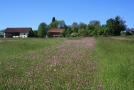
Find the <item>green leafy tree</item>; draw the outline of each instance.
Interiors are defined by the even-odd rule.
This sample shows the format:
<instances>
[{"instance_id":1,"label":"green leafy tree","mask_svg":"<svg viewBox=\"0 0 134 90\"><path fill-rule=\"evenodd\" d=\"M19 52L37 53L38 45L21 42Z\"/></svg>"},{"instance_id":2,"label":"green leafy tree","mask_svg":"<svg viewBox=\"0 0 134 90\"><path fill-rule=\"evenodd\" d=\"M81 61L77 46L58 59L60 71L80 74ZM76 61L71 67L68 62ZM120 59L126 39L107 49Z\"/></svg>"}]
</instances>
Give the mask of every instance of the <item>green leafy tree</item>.
<instances>
[{"instance_id":1,"label":"green leafy tree","mask_svg":"<svg viewBox=\"0 0 134 90\"><path fill-rule=\"evenodd\" d=\"M58 23L58 28L63 29L67 28L66 27L65 21L63 20L59 20Z\"/></svg>"},{"instance_id":2,"label":"green leafy tree","mask_svg":"<svg viewBox=\"0 0 134 90\"><path fill-rule=\"evenodd\" d=\"M117 25L116 24L114 20L114 19L111 18L106 21L107 31L106 33L110 35L113 35L114 30L115 30Z\"/></svg>"},{"instance_id":3,"label":"green leafy tree","mask_svg":"<svg viewBox=\"0 0 134 90\"><path fill-rule=\"evenodd\" d=\"M78 23L77 22L73 22L71 26L71 28L73 32L74 33L78 33Z\"/></svg>"},{"instance_id":4,"label":"green leafy tree","mask_svg":"<svg viewBox=\"0 0 134 90\"><path fill-rule=\"evenodd\" d=\"M79 22L78 29L78 35L80 36L84 36L84 37L88 35L88 31L87 33L86 27L87 25L85 23L81 22L80 24Z\"/></svg>"},{"instance_id":5,"label":"green leafy tree","mask_svg":"<svg viewBox=\"0 0 134 90\"><path fill-rule=\"evenodd\" d=\"M56 28L58 28L58 21L56 20L52 22L49 24L49 29Z\"/></svg>"},{"instance_id":6,"label":"green leafy tree","mask_svg":"<svg viewBox=\"0 0 134 90\"><path fill-rule=\"evenodd\" d=\"M91 25L95 25L93 26L100 25L100 21L96 20L92 20L88 23Z\"/></svg>"},{"instance_id":7,"label":"green leafy tree","mask_svg":"<svg viewBox=\"0 0 134 90\"><path fill-rule=\"evenodd\" d=\"M120 35L121 31L127 30L126 29L125 21L120 18L120 16L117 16L113 19L111 18L106 21L107 31L108 34L113 35Z\"/></svg>"},{"instance_id":8,"label":"green leafy tree","mask_svg":"<svg viewBox=\"0 0 134 90\"><path fill-rule=\"evenodd\" d=\"M32 29L31 31L29 31L28 37L34 37L34 33Z\"/></svg>"},{"instance_id":9,"label":"green leafy tree","mask_svg":"<svg viewBox=\"0 0 134 90\"><path fill-rule=\"evenodd\" d=\"M101 28L100 32L102 36L103 35L108 35L108 30L106 25L102 25Z\"/></svg>"},{"instance_id":10,"label":"green leafy tree","mask_svg":"<svg viewBox=\"0 0 134 90\"><path fill-rule=\"evenodd\" d=\"M52 21L49 25L49 29L56 28L58 28L58 24L59 24L57 20L56 20L54 16L52 19Z\"/></svg>"},{"instance_id":11,"label":"green leafy tree","mask_svg":"<svg viewBox=\"0 0 134 90\"><path fill-rule=\"evenodd\" d=\"M47 24L43 22L39 24L41 25L38 26L38 35L39 37L43 37L46 36L47 30Z\"/></svg>"},{"instance_id":12,"label":"green leafy tree","mask_svg":"<svg viewBox=\"0 0 134 90\"><path fill-rule=\"evenodd\" d=\"M88 31L88 36L93 36L93 32L95 27L93 26L95 25L88 24L86 27L87 33Z\"/></svg>"},{"instance_id":13,"label":"green leafy tree","mask_svg":"<svg viewBox=\"0 0 134 90\"><path fill-rule=\"evenodd\" d=\"M66 37L70 37L71 35L71 33L73 33L71 26L67 26L65 30L65 35Z\"/></svg>"},{"instance_id":14,"label":"green leafy tree","mask_svg":"<svg viewBox=\"0 0 134 90\"><path fill-rule=\"evenodd\" d=\"M88 36L96 36L101 35L101 28L100 21L95 20L91 20L87 26L86 27L87 33L88 31Z\"/></svg>"},{"instance_id":15,"label":"green leafy tree","mask_svg":"<svg viewBox=\"0 0 134 90\"><path fill-rule=\"evenodd\" d=\"M34 37L38 37L38 31L37 30L33 30L34 36Z\"/></svg>"},{"instance_id":16,"label":"green leafy tree","mask_svg":"<svg viewBox=\"0 0 134 90\"><path fill-rule=\"evenodd\" d=\"M126 29L125 21L120 18L120 16L116 16L115 18L115 22L116 26L114 31L113 34L114 35L120 35L121 31L127 30Z\"/></svg>"},{"instance_id":17,"label":"green leafy tree","mask_svg":"<svg viewBox=\"0 0 134 90\"><path fill-rule=\"evenodd\" d=\"M81 22L80 24L79 22L78 29L86 29L86 25L87 26L85 23Z\"/></svg>"},{"instance_id":18,"label":"green leafy tree","mask_svg":"<svg viewBox=\"0 0 134 90\"><path fill-rule=\"evenodd\" d=\"M78 29L78 23L77 22L73 22L71 26L72 27L77 27Z\"/></svg>"}]
</instances>

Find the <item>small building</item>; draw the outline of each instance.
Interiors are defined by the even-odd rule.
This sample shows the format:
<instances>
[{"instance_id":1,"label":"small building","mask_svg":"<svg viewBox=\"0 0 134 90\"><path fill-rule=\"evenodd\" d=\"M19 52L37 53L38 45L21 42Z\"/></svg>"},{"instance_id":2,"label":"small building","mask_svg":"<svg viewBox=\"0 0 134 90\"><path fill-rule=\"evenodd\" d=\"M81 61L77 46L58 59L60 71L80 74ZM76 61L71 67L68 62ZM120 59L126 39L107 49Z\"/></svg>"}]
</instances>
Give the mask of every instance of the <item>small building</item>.
<instances>
[{"instance_id":1,"label":"small building","mask_svg":"<svg viewBox=\"0 0 134 90\"><path fill-rule=\"evenodd\" d=\"M63 36L62 33L64 30L65 29L51 29L47 31L49 32L48 33L50 37L62 37Z\"/></svg>"},{"instance_id":2,"label":"small building","mask_svg":"<svg viewBox=\"0 0 134 90\"><path fill-rule=\"evenodd\" d=\"M134 29L130 30L130 32L133 36L134 34Z\"/></svg>"},{"instance_id":3,"label":"small building","mask_svg":"<svg viewBox=\"0 0 134 90\"><path fill-rule=\"evenodd\" d=\"M22 38L26 38L31 35L33 34L32 28L6 28L4 31L4 38L17 38L21 37Z\"/></svg>"}]
</instances>

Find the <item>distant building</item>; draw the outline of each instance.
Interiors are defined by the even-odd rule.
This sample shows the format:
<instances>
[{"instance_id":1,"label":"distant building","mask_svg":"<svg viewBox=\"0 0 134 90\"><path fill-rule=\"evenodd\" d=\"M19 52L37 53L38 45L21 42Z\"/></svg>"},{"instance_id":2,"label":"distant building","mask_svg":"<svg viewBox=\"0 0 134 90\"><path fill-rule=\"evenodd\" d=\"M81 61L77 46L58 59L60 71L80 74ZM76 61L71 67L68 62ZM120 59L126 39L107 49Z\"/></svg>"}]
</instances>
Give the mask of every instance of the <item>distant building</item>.
<instances>
[{"instance_id":1,"label":"distant building","mask_svg":"<svg viewBox=\"0 0 134 90\"><path fill-rule=\"evenodd\" d=\"M134 28L128 28L126 31L126 33L128 33L132 35L134 35Z\"/></svg>"},{"instance_id":2,"label":"distant building","mask_svg":"<svg viewBox=\"0 0 134 90\"><path fill-rule=\"evenodd\" d=\"M49 31L48 29L49 36L52 37L61 37L64 36L60 34L65 30L63 29L50 29Z\"/></svg>"},{"instance_id":3,"label":"distant building","mask_svg":"<svg viewBox=\"0 0 134 90\"><path fill-rule=\"evenodd\" d=\"M133 35L134 35L134 29L129 31L131 32L130 33Z\"/></svg>"},{"instance_id":4,"label":"distant building","mask_svg":"<svg viewBox=\"0 0 134 90\"><path fill-rule=\"evenodd\" d=\"M33 34L32 28L6 28L4 31L4 38L17 38L21 37L22 38L26 38L31 35Z\"/></svg>"}]
</instances>

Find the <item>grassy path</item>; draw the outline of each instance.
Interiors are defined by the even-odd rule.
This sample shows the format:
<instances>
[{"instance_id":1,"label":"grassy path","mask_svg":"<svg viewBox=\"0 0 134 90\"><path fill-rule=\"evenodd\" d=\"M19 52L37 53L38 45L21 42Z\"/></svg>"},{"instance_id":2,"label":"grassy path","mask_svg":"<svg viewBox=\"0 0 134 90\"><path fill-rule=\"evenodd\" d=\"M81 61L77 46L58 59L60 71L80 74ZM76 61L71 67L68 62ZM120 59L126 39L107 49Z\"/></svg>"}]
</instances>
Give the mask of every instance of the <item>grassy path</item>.
<instances>
[{"instance_id":1,"label":"grassy path","mask_svg":"<svg viewBox=\"0 0 134 90\"><path fill-rule=\"evenodd\" d=\"M9 59L5 59L5 60L1 62L0 66L1 70L0 77L0 89L8 89L12 90L17 89L23 89L33 90L37 89L42 90L88 90L93 89L91 90L96 90L95 75L95 65L96 61L94 57L94 46L95 42L93 38L83 38L85 39L77 40L68 40L58 45L54 45L51 47L38 50L30 50L29 52L21 54L20 56L15 56Z\"/></svg>"}]
</instances>

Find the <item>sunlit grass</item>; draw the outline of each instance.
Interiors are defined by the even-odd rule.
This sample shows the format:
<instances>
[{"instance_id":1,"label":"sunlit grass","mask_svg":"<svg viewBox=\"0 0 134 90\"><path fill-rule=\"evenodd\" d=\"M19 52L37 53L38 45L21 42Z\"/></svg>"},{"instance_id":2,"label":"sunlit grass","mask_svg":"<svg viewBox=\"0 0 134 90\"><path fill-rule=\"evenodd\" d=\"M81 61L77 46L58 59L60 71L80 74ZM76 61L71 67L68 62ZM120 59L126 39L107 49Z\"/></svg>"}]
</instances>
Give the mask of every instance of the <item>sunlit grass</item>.
<instances>
[{"instance_id":1,"label":"sunlit grass","mask_svg":"<svg viewBox=\"0 0 134 90\"><path fill-rule=\"evenodd\" d=\"M134 41L113 39L111 38L96 38L96 52L99 60L98 67L98 71L99 80L104 89L105 90L133 90L134 88L134 54Z\"/></svg>"},{"instance_id":2,"label":"sunlit grass","mask_svg":"<svg viewBox=\"0 0 134 90\"><path fill-rule=\"evenodd\" d=\"M0 70L1 68L0 75L0 89L13 89L34 90L36 89L39 90L81 90L90 89L95 90L97 89L95 79L96 74L95 73L95 65L96 61L93 55L94 49L94 39L92 38L84 38L86 39L76 40L72 39L70 40L50 39L41 39L43 40L37 39L30 39L22 41L13 41L16 43L12 44L11 43L11 42L4 42L5 46L7 46L7 44L6 43L10 44L10 48L8 47L9 50L11 50L11 47L15 47L14 45L16 45L16 50L20 46L25 44L25 48L24 46L19 49L23 49L17 52L20 53L9 58L4 58L0 63ZM5 51L4 53L9 53ZM5 47L3 46L3 48L7 48ZM15 50L12 51L16 52ZM45 40L47 41L42 41ZM63 41L62 43L60 42Z\"/></svg>"},{"instance_id":3,"label":"sunlit grass","mask_svg":"<svg viewBox=\"0 0 134 90\"><path fill-rule=\"evenodd\" d=\"M32 38L28 39L30 38L23 38L23 39L21 38L17 39L11 38L7 38L5 39L0 39L1 43L0 41L0 60L2 60L2 58L11 57L14 55L17 55L22 54L30 50L36 50L49 47L62 42L63 41L65 40L63 39L43 39L39 38L41 39Z\"/></svg>"},{"instance_id":4,"label":"sunlit grass","mask_svg":"<svg viewBox=\"0 0 134 90\"><path fill-rule=\"evenodd\" d=\"M134 88L134 54L133 56L134 50L134 41L127 37L123 37L130 40L121 39L117 39L109 37L108 38L98 37L95 43L94 38L58 38L38 39L34 38L28 39L1 39L0 46L0 51L1 49L0 56L1 54L0 61L0 90L14 90L18 89L23 90L36 90L34 89L41 90L82 90L133 90Z\"/></svg>"}]
</instances>

